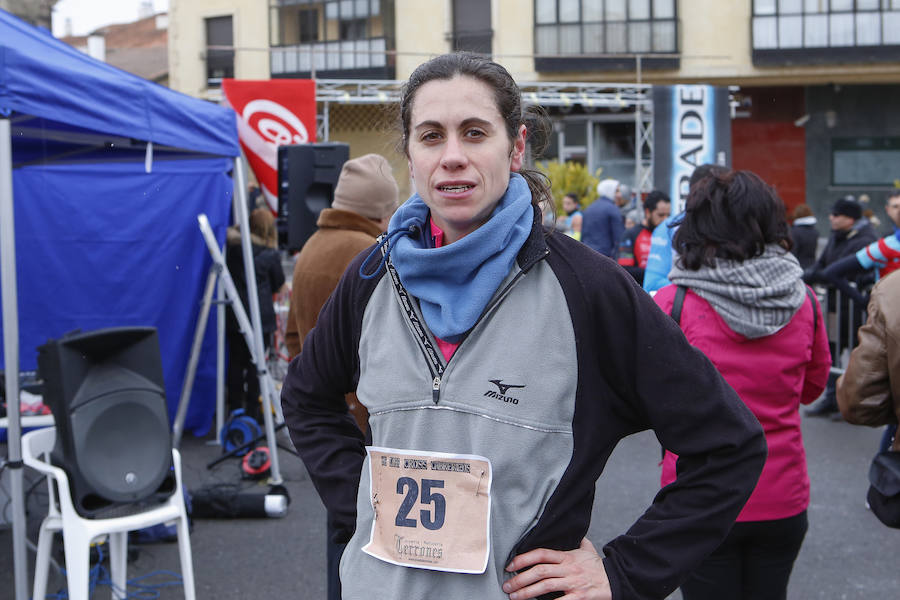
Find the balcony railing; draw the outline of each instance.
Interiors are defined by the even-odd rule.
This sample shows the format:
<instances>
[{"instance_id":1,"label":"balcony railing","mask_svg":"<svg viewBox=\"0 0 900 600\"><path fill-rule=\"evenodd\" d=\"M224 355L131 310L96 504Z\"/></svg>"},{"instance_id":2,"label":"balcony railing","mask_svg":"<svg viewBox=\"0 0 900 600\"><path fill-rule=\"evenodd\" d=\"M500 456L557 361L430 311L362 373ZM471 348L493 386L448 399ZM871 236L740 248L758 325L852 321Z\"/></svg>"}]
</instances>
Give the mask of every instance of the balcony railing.
<instances>
[{"instance_id":1,"label":"balcony railing","mask_svg":"<svg viewBox=\"0 0 900 600\"><path fill-rule=\"evenodd\" d=\"M386 37L328 42L319 42L271 48L271 72L274 77L307 72L313 78L318 73L334 73L343 71L370 72L388 69L389 64Z\"/></svg>"}]
</instances>

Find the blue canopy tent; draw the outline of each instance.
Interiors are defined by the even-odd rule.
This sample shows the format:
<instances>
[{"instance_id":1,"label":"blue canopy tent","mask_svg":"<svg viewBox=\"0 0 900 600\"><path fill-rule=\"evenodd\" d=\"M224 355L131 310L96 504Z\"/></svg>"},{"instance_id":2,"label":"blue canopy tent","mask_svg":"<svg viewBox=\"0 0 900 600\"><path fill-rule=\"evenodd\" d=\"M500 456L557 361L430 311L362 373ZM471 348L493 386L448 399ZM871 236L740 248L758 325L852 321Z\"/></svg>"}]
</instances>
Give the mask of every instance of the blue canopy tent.
<instances>
[{"instance_id":1,"label":"blue canopy tent","mask_svg":"<svg viewBox=\"0 0 900 600\"><path fill-rule=\"evenodd\" d=\"M229 174L240 152L234 111L178 93L95 60L0 9L0 256L4 342L0 359L6 374L6 396L9 407L9 464L12 468L13 532L17 600L27 598L24 576L24 510L15 504L21 493L20 423L17 410L18 372L36 369L36 346L72 330L146 324L158 328L170 417L174 417L187 364L204 283L211 264L208 251L197 225L197 214L205 213L221 245L231 212L234 184ZM210 429L215 393L215 351L202 351L184 428L200 435ZM204 339L204 350L215 346L215 327L209 326Z\"/></svg>"}]
</instances>

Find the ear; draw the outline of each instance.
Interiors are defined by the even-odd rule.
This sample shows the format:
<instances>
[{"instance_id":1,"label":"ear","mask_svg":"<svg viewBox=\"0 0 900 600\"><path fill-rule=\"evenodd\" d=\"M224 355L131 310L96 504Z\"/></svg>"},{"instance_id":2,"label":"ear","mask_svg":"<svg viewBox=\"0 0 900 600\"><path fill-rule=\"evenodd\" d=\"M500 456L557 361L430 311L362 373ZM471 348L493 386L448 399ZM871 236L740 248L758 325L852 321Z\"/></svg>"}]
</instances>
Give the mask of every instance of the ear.
<instances>
[{"instance_id":1,"label":"ear","mask_svg":"<svg viewBox=\"0 0 900 600\"><path fill-rule=\"evenodd\" d=\"M518 134L514 140L511 155L510 172L518 172L522 166L524 159L527 131L526 127L523 123L519 128Z\"/></svg>"},{"instance_id":2,"label":"ear","mask_svg":"<svg viewBox=\"0 0 900 600\"><path fill-rule=\"evenodd\" d=\"M411 159L408 158L408 168L409 176L411 180L414 179L412 163L411 164Z\"/></svg>"}]
</instances>

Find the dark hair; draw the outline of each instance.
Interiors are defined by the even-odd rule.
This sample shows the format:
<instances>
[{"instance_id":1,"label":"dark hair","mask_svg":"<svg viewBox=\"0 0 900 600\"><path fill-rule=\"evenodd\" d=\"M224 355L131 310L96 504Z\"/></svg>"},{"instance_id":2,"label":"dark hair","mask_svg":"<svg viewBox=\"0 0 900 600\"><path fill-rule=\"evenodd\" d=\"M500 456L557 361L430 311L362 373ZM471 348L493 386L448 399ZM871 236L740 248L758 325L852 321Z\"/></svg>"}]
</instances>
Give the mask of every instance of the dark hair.
<instances>
[{"instance_id":1,"label":"dark hair","mask_svg":"<svg viewBox=\"0 0 900 600\"><path fill-rule=\"evenodd\" d=\"M571 198L576 204L580 205L580 201L579 197L576 193L572 192L568 192L564 197Z\"/></svg>"},{"instance_id":2,"label":"dark hair","mask_svg":"<svg viewBox=\"0 0 900 600\"><path fill-rule=\"evenodd\" d=\"M673 249L679 254L678 263L682 269L696 270L704 266L715 266L715 259L742 261L762 255L767 245L776 244L789 251L792 246L784 206L774 189L751 171L726 171L713 173L704 177L692 188L687 200L683 219L673 238Z\"/></svg>"},{"instance_id":3,"label":"dark hair","mask_svg":"<svg viewBox=\"0 0 900 600\"><path fill-rule=\"evenodd\" d=\"M713 163L705 163L695 167L689 179L689 187L693 187L698 182L705 177L716 172L725 172L729 170L727 168Z\"/></svg>"},{"instance_id":4,"label":"dark hair","mask_svg":"<svg viewBox=\"0 0 900 600\"><path fill-rule=\"evenodd\" d=\"M643 205L644 210L652 213L660 202L670 203L670 199L668 195L659 190L652 190L644 200Z\"/></svg>"},{"instance_id":5,"label":"dark hair","mask_svg":"<svg viewBox=\"0 0 900 600\"><path fill-rule=\"evenodd\" d=\"M705 163L696 167L689 178L689 189L694 187L701 180L710 175L727 173L731 170L726 167L711 163Z\"/></svg>"},{"instance_id":6,"label":"dark hair","mask_svg":"<svg viewBox=\"0 0 900 600\"><path fill-rule=\"evenodd\" d=\"M402 89L400 102L401 142L401 152L409 158L409 135L413 107L416 93L421 86L433 80L449 80L458 75L471 77L485 84L492 90L497 108L505 124L507 135L511 143L517 137L520 126L525 124L527 133L527 141L533 154L540 155L549 139L550 124L547 116L537 107L529 107L523 110L520 90L512 77L504 67L484 56L467 52L456 52L438 56L418 66L412 73ZM546 176L536 170L521 168L518 173L526 179L532 194L532 203L539 207L543 202L555 207Z\"/></svg>"}]
</instances>

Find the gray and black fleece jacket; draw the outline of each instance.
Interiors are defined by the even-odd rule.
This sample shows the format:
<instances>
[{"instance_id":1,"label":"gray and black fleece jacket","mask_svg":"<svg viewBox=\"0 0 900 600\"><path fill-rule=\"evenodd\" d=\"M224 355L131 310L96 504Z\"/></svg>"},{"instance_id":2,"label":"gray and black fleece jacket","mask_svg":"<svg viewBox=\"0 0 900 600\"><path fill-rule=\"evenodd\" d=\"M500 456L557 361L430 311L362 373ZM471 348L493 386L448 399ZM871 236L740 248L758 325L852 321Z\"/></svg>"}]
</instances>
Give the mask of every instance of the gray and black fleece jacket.
<instances>
[{"instance_id":1,"label":"gray and black fleece jacket","mask_svg":"<svg viewBox=\"0 0 900 600\"><path fill-rule=\"evenodd\" d=\"M413 299L392 275L389 265L368 281L358 275L365 251L350 265L304 343L303 351L291 364L282 389L283 412L294 443L342 541L349 541L340 565L344 598L393 598L507 599L500 586L510 575L503 570L513 556L539 547L566 550L578 547L590 524L595 484L618 440L633 433L652 428L663 446L679 455L677 481L661 490L643 515L624 533L601 549L614 600L666 597L723 540L754 487L765 460L766 444L760 424L705 356L688 344L678 327L618 264L565 235L546 235L537 214L532 232L505 281L449 361L444 360ZM449 573L395 566L360 551L369 538L373 517L364 437L347 411L344 394L353 390L368 410L372 445L390 448L481 455L492 461L490 554L486 571L478 575Z\"/></svg>"}]
</instances>

